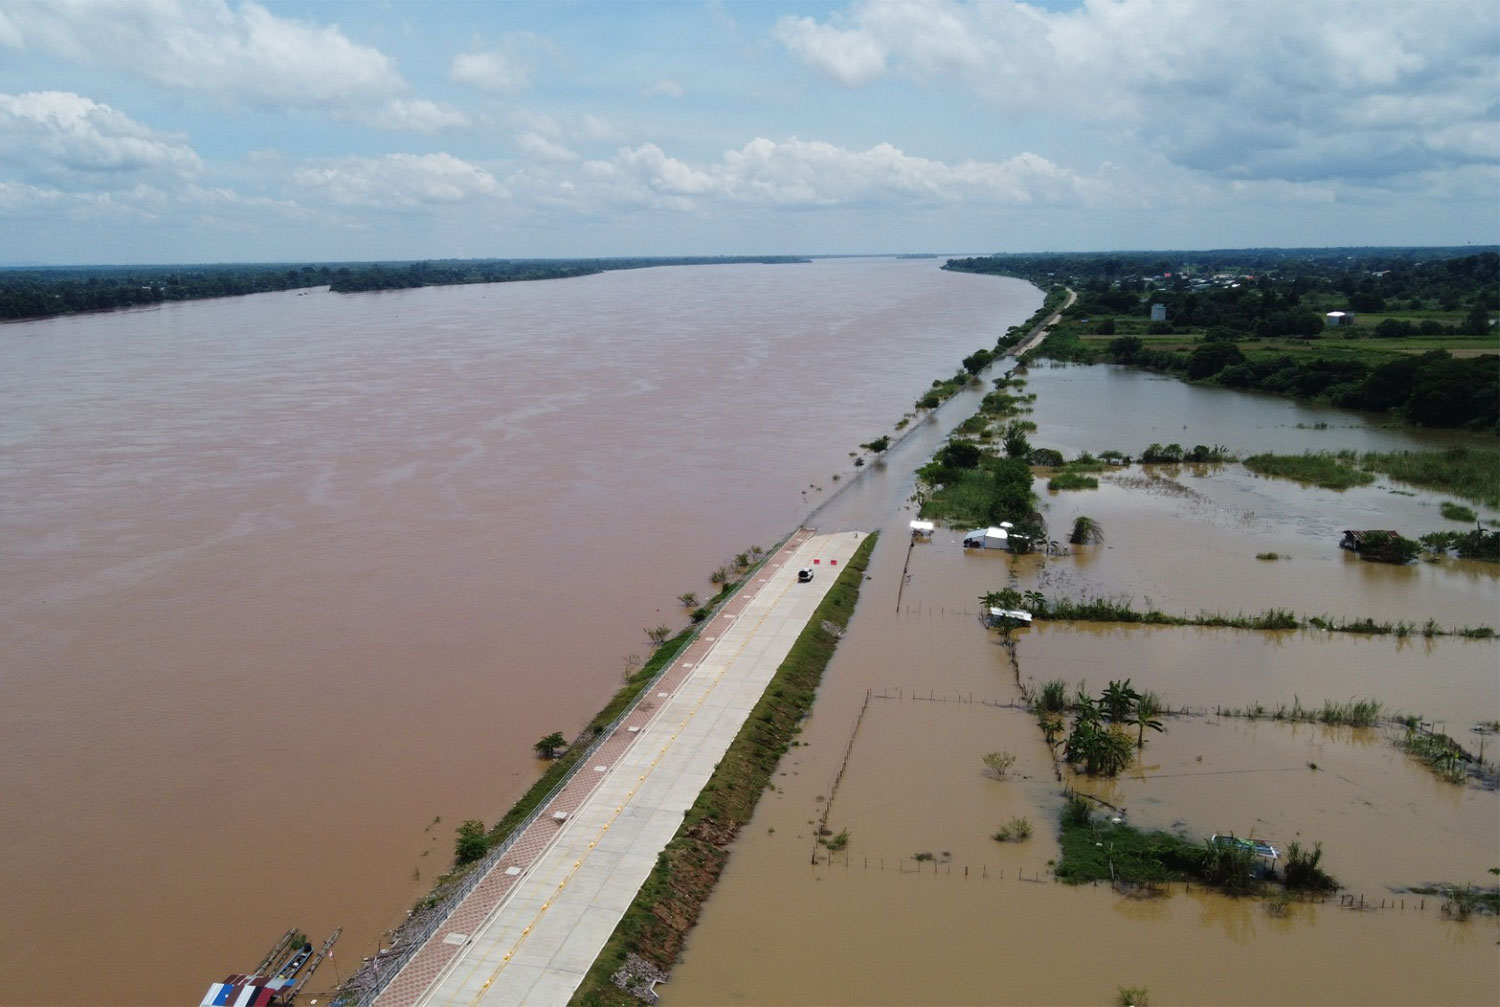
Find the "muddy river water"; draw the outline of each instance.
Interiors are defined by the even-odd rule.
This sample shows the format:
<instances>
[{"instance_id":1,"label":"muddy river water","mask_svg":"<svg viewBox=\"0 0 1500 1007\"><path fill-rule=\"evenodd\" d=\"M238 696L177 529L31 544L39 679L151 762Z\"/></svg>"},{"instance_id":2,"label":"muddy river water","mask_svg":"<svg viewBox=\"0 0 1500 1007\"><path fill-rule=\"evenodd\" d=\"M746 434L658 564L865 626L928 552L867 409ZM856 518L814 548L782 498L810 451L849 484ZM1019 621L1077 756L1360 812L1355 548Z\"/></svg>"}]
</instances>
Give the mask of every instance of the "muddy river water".
<instances>
[{"instance_id":1,"label":"muddy river water","mask_svg":"<svg viewBox=\"0 0 1500 1007\"><path fill-rule=\"evenodd\" d=\"M1489 869L1500 865L1500 799L1494 791L1442 782L1393 744L1399 730L1292 725L1220 716L1222 708L1375 698L1386 710L1415 713L1477 749L1475 725L1500 719L1500 647L1492 640L1045 623L1018 633L1019 683L995 635L977 623L978 596L1007 586L1057 595L1127 598L1172 612L1258 613L1274 606L1301 614L1449 626L1500 625L1500 569L1453 560L1396 568L1360 562L1336 548L1342 527L1396 527L1411 535L1446 527L1435 496L1385 481L1340 494L1257 477L1233 466L1136 468L1106 476L1099 490L1043 495L1050 530L1061 539L1079 513L1100 521L1106 542L1050 557L962 551L960 529L944 529L907 551L911 506L890 479L882 513L877 493L840 498L819 521L884 528L859 605L803 732L741 838L678 967L660 990L664 1003L1112 1003L1119 987L1147 987L1151 1003L1500 1003L1500 927L1494 919L1444 919L1440 902L1407 889L1435 883L1494 885ZM1196 388L1112 368L1040 368L1030 372L1037 446L1137 454L1150 443L1221 444L1238 454L1328 447L1382 450L1445 445L1465 438L1374 429L1348 414ZM1128 898L1104 886L1066 887L1050 877L1064 783L1108 801L1130 823L1199 839L1216 831L1324 846L1323 866L1342 882L1348 902L1294 903L1278 914L1260 902L1175 886L1168 898ZM1018 707L1020 688L1059 678L1097 693L1111 679L1128 679L1179 709L1118 781L1058 776L1033 718ZM1010 780L994 780L980 758L996 750L1018 756ZM1034 825L1029 841L999 844L990 835L1017 816ZM817 845L815 828L826 811L830 832L848 831L848 846L833 854Z\"/></svg>"},{"instance_id":2,"label":"muddy river water","mask_svg":"<svg viewBox=\"0 0 1500 1007\"><path fill-rule=\"evenodd\" d=\"M952 529L906 555L910 475L981 393L967 392L856 477L849 451L890 428L928 384L1039 305L1039 291L1011 280L944 274L929 260L829 260L802 266L652 269L562 281L368 295L278 294L0 328L0 863L0 1003L193 1003L209 981L250 966L286 927L346 931L330 969L346 975L449 863L457 821L498 816L539 771L530 744L550 730L578 731L647 646L641 627L684 623L677 593L710 594L707 572L750 544L769 546L805 518L821 528L884 528L865 593L802 737L742 841L663 997L669 1003L1107 1003L1118 985L1148 985L1156 1002L1496 1002L1495 924L1443 922L1434 904L1368 912L1295 905L1285 917L1195 890L1148 902L1050 882L1059 781L994 639L973 618L979 594L1002 587L1129 596L1171 611L1292 609L1305 614L1497 625L1496 570L1464 562L1376 568L1334 548L1341 527L1442 528L1435 497L1384 483L1339 495L1256 478L1237 467L1121 472L1096 491L1047 498L1053 530L1086 512L1104 524L1107 542L1055 558L964 555ZM1495 794L1441 784L1374 732L1253 724L1213 715L1213 707L1370 696L1458 731L1500 714L1494 642L1045 626L1021 634L1022 680L1129 678L1196 712L1171 718L1130 774L1094 790L1144 826L1322 840L1329 870L1370 902L1424 881L1480 881L1500 857ZM1443 445L1456 438L1376 430L1345 414L1200 389L1107 368L1035 368L1037 445L1137 453L1151 441L1222 444L1236 450ZM813 865L812 822L832 795L831 825L852 835L846 852ZM978 758L1000 748L1018 754L1015 780L988 780ZM997 845L989 833L1023 814L1038 827L1028 843ZM829 786L864 708L844 782Z\"/></svg>"},{"instance_id":3,"label":"muddy river water","mask_svg":"<svg viewBox=\"0 0 1500 1007\"><path fill-rule=\"evenodd\" d=\"M708 573L748 545L772 546L854 469L848 452L891 428L929 383L1038 307L1041 293L1022 282L943 273L932 260L831 260L802 265L644 269L569 280L342 296L291 292L0 327L0 926L0 1003L196 1003L209 982L249 968L286 928L345 933L318 984L346 975L451 862L454 827L464 818L496 819L539 773L531 743L556 729L572 736L615 690L629 655L648 652L643 627L686 624L678 593L711 594Z\"/></svg>"}]
</instances>

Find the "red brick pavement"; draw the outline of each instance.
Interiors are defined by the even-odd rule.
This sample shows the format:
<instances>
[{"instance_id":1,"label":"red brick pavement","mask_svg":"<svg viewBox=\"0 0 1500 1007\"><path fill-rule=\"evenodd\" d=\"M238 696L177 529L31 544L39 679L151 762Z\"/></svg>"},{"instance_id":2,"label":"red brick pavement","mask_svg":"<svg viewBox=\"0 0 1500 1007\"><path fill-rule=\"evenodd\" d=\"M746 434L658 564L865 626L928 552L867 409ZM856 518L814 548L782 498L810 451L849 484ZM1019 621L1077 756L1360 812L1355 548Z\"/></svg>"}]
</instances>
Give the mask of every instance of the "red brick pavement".
<instances>
[{"instance_id":1,"label":"red brick pavement","mask_svg":"<svg viewBox=\"0 0 1500 1007\"><path fill-rule=\"evenodd\" d=\"M455 908L377 997L378 1007L412 1007L462 949L462 940L454 944L443 943L448 934L473 935L552 842L562 825L552 816L559 811L571 815L580 808L601 780L603 775L588 771L581 760L562 789ZM755 572L752 582L734 594L702 628L685 650L679 654L648 694L642 694L630 714L587 762L612 765L645 731L659 708L657 693L675 691L770 578L815 532L801 528Z\"/></svg>"}]
</instances>

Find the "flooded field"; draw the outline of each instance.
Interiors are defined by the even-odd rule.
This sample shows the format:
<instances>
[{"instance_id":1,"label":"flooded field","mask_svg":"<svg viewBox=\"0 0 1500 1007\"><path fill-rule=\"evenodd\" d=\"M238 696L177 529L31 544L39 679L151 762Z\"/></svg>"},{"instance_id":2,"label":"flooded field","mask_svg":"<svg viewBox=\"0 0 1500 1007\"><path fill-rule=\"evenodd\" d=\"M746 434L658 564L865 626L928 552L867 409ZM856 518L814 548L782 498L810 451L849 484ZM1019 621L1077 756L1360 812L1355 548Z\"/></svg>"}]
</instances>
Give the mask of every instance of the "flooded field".
<instances>
[{"instance_id":1,"label":"flooded field","mask_svg":"<svg viewBox=\"0 0 1500 1007\"><path fill-rule=\"evenodd\" d=\"M964 552L954 529L908 551L905 529L912 512L895 500L877 520L873 503L828 520L873 519L885 529L857 610L801 738L741 839L678 967L660 990L664 1003L1111 1003L1118 987L1148 987L1152 1003L1500 1003L1496 918L1445 919L1438 899L1407 890L1434 883L1492 885L1500 857L1500 793L1442 781L1395 746L1401 729L1292 725L1219 716L1216 708L1374 698L1389 712L1414 712L1477 750L1476 724L1500 719L1500 646L1493 640L1045 624L1017 633L1021 684L1058 679L1098 692L1113 678L1158 692L1173 709L1132 768L1111 782L1058 774L996 635L977 624L978 596L1007 586L1065 596L1128 596L1170 611L1258 612L1275 606L1310 615L1463 625L1500 625L1500 583L1495 566L1448 561L1395 568L1359 562L1336 548L1341 527L1440 528L1435 495L1384 482L1342 495L1254 477L1234 466L1118 472L1096 490L1051 497L1046 516L1056 538L1083 512L1104 525L1106 543L1051 557ZM1222 444L1237 452L1308 447L1399 448L1451 439L1362 428L1316 430L1315 425L1358 421L1269 399L1204 396L1200 390L1100 367L1033 371L1038 446L1137 453L1151 441ZM1051 878L1065 783L1110 802L1130 824L1201 839L1216 831L1324 847L1323 864L1354 902L1294 903L1279 917L1261 901L1172 886L1170 897L1131 899L1103 886L1068 887ZM830 831L848 830L848 846L834 854L817 845L815 829L826 809ZM1017 755L1009 780L995 780L980 760L994 750ZM990 836L1018 816L1034 828L1027 842L998 843ZM1271 549L1291 558L1272 563L1254 557Z\"/></svg>"},{"instance_id":2,"label":"flooded field","mask_svg":"<svg viewBox=\"0 0 1500 1007\"><path fill-rule=\"evenodd\" d=\"M531 743L553 730L576 733L615 689L629 655L647 653L643 627L686 624L678 593L710 594L707 574L739 550L780 540L853 469L849 451L886 431L930 383L1037 308L1040 292L1019 282L941 272L932 261L838 260L793 266L727 266L638 270L570 280L339 296L322 292L276 294L0 327L0 868L0 1003L194 1003L210 981L247 968L291 925L320 937L343 924L344 935L318 983L348 974L451 862L454 826L472 816L493 822L538 774ZM938 435L924 422L912 445Z\"/></svg>"}]
</instances>

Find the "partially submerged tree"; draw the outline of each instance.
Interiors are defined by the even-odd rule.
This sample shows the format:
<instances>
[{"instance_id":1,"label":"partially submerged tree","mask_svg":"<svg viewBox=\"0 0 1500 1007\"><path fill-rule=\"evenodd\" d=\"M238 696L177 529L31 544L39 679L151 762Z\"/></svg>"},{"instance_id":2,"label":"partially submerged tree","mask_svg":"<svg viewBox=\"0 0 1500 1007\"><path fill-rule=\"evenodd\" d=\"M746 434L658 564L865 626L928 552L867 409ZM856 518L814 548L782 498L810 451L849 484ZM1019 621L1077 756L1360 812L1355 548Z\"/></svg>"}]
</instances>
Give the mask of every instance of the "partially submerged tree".
<instances>
[{"instance_id":1,"label":"partially submerged tree","mask_svg":"<svg viewBox=\"0 0 1500 1007\"><path fill-rule=\"evenodd\" d=\"M533 747L535 752L543 759L554 759L558 750L566 746L566 740L562 732L554 732L537 741Z\"/></svg>"},{"instance_id":2,"label":"partially submerged tree","mask_svg":"<svg viewBox=\"0 0 1500 1007\"><path fill-rule=\"evenodd\" d=\"M1101 525L1094 519L1081 514L1075 521L1069 537L1069 542L1076 545L1097 543L1105 541Z\"/></svg>"},{"instance_id":3,"label":"partially submerged tree","mask_svg":"<svg viewBox=\"0 0 1500 1007\"><path fill-rule=\"evenodd\" d=\"M1138 729L1137 750L1143 749L1145 730L1150 729L1159 732L1164 730L1162 723L1158 718L1163 711L1163 705L1159 696L1155 692L1147 691L1137 698L1133 712L1127 719L1125 723L1134 724Z\"/></svg>"}]
</instances>

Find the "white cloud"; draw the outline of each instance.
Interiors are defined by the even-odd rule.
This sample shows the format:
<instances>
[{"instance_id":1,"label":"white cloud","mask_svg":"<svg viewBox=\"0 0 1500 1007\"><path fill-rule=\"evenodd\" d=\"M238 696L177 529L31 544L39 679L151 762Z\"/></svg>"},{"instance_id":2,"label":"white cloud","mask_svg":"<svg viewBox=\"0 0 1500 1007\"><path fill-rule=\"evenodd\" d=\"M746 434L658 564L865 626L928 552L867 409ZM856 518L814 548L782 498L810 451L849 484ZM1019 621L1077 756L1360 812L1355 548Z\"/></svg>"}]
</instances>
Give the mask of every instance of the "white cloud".
<instances>
[{"instance_id":1,"label":"white cloud","mask_svg":"<svg viewBox=\"0 0 1500 1007\"><path fill-rule=\"evenodd\" d=\"M645 94L649 97L665 97L675 99L683 97L685 92L681 84L674 80L668 79L661 79L645 90Z\"/></svg>"},{"instance_id":2,"label":"white cloud","mask_svg":"<svg viewBox=\"0 0 1500 1007\"><path fill-rule=\"evenodd\" d=\"M50 53L79 63L139 74L163 86L229 104L271 109L313 108L384 127L425 131L467 124L464 115L432 101L405 98L409 88L390 58L379 50L352 40L337 26L279 17L251 0L232 6L225 0L49 0L11 5L0 28L0 42Z\"/></svg>"},{"instance_id":3,"label":"white cloud","mask_svg":"<svg viewBox=\"0 0 1500 1007\"><path fill-rule=\"evenodd\" d=\"M22 174L67 186L77 185L122 187L136 184L141 176L193 177L203 167L200 159L182 137L157 132L110 106L70 92L45 91L18 95L0 94L0 159Z\"/></svg>"},{"instance_id":4,"label":"white cloud","mask_svg":"<svg viewBox=\"0 0 1500 1007\"><path fill-rule=\"evenodd\" d=\"M1500 143L1492 139L1498 78L1493 39L1500 33L1500 7L1482 0L1414 4L1397 0L1202 4L1185 0L1088 0L1079 8L1054 13L1013 0L859 0L824 23L788 17L777 24L777 35L791 54L848 86L889 75L965 88L1006 109L1070 117L1124 128L1147 148L1165 151L1176 164L1233 178L1337 178L1431 170L1476 159L1500 165Z\"/></svg>"},{"instance_id":5,"label":"white cloud","mask_svg":"<svg viewBox=\"0 0 1500 1007\"><path fill-rule=\"evenodd\" d=\"M873 32L856 29L850 31L834 25L821 25L809 18L795 18L787 16L777 22L776 36L795 54L812 66L851 86L861 85L881 76L886 72L887 46Z\"/></svg>"},{"instance_id":6,"label":"white cloud","mask_svg":"<svg viewBox=\"0 0 1500 1007\"><path fill-rule=\"evenodd\" d=\"M23 47L23 39L20 32L4 11L0 11L0 45L7 48L18 49Z\"/></svg>"},{"instance_id":7,"label":"white cloud","mask_svg":"<svg viewBox=\"0 0 1500 1007\"><path fill-rule=\"evenodd\" d=\"M399 207L408 208L503 198L506 194L499 182L486 169L444 153L429 154L392 154L379 157L351 157L298 169L292 173L292 182L316 197L339 205L381 208Z\"/></svg>"},{"instance_id":8,"label":"white cloud","mask_svg":"<svg viewBox=\"0 0 1500 1007\"><path fill-rule=\"evenodd\" d=\"M380 106L357 109L350 117L381 129L420 132L428 133L467 126L470 122L466 115L446 104L440 104L424 99L408 99L394 98Z\"/></svg>"},{"instance_id":9,"label":"white cloud","mask_svg":"<svg viewBox=\"0 0 1500 1007\"><path fill-rule=\"evenodd\" d=\"M516 32L507 35L493 48L461 54L453 59L448 75L452 81L494 94L515 94L528 89L539 58L554 52L554 47L542 37L530 32Z\"/></svg>"},{"instance_id":10,"label":"white cloud","mask_svg":"<svg viewBox=\"0 0 1500 1007\"><path fill-rule=\"evenodd\" d=\"M1034 154L1024 153L1000 162L969 160L954 164L913 156L886 142L860 152L824 142L793 139L779 142L757 137L738 150L728 151L719 163L694 165L669 155L651 143L623 149L611 160L587 163L579 182L607 185L612 198L652 203L681 210L709 208L715 204L793 208L868 207L887 206L1022 205L1040 202L1089 203L1121 189L1103 178L1086 178Z\"/></svg>"},{"instance_id":11,"label":"white cloud","mask_svg":"<svg viewBox=\"0 0 1500 1007\"><path fill-rule=\"evenodd\" d=\"M519 135L516 139L517 146L525 153L535 158L554 161L575 161L580 158L576 152L537 133L528 131Z\"/></svg>"},{"instance_id":12,"label":"white cloud","mask_svg":"<svg viewBox=\"0 0 1500 1007\"><path fill-rule=\"evenodd\" d=\"M618 144L626 138L624 132L608 120L597 115L587 114L566 117L561 119L522 109L515 114L514 119L523 132L530 132L562 144L596 144L605 143Z\"/></svg>"},{"instance_id":13,"label":"white cloud","mask_svg":"<svg viewBox=\"0 0 1500 1007\"><path fill-rule=\"evenodd\" d=\"M529 82L529 69L520 65L513 59L498 51L462 54L454 58L450 71L450 79L491 93L513 94L525 89Z\"/></svg>"}]
</instances>

